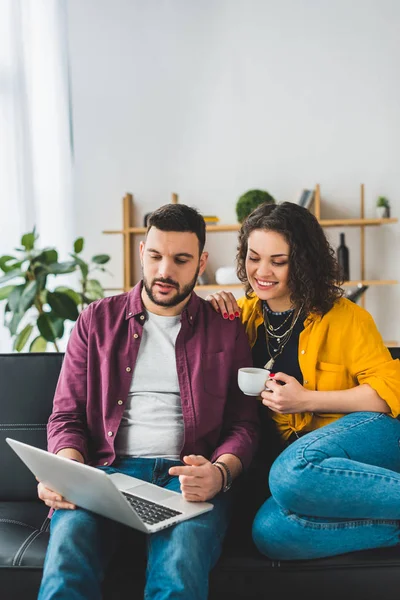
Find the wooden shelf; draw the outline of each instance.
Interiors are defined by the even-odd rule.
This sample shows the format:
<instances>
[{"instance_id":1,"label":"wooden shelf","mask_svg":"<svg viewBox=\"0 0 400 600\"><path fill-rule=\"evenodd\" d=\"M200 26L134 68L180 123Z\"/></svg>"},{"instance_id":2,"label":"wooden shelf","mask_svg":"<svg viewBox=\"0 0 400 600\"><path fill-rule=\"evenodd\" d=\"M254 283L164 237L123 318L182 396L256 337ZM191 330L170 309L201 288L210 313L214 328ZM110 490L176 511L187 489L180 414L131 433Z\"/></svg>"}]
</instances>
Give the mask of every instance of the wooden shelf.
<instances>
[{"instance_id":1,"label":"wooden shelf","mask_svg":"<svg viewBox=\"0 0 400 600\"><path fill-rule=\"evenodd\" d=\"M394 285L400 283L396 280L355 280L353 281L348 281L343 283L343 287L351 287L365 285L371 286L380 285Z\"/></svg>"},{"instance_id":2,"label":"wooden shelf","mask_svg":"<svg viewBox=\"0 0 400 600\"><path fill-rule=\"evenodd\" d=\"M366 280L365 257L365 227L372 226L379 226L398 222L398 218L378 218L366 219L364 208L364 183L360 187L360 217L347 219L321 219L321 199L320 187L318 183L315 188L314 203L314 213L322 227L360 227L360 279L345 282L342 287L355 287L361 285L373 286L382 285L396 285L398 280ZM123 288L109 288L105 291L129 291L135 284L137 279L133 267L134 235L145 235L147 229L143 227L135 227L133 217L133 194L127 193L123 199L123 228L116 230L104 230L103 233L111 235L118 234L123 236L124 278ZM241 223L231 224L208 224L205 230L209 233L224 232L236 232L240 230ZM218 288L231 289L244 287L241 283L225 285L211 284L195 286L197 290L210 290ZM171 199L172 203L178 203L178 195L174 192ZM365 306L365 294L361 298L361 305Z\"/></svg>"},{"instance_id":3,"label":"wooden shelf","mask_svg":"<svg viewBox=\"0 0 400 600\"><path fill-rule=\"evenodd\" d=\"M240 227L239 223L235 224L217 225L210 225L206 226L206 232L220 232L239 231ZM147 230L145 227L129 227L124 230L105 230L101 233L106 234L122 234L126 233L131 234L145 234Z\"/></svg>"},{"instance_id":4,"label":"wooden shelf","mask_svg":"<svg viewBox=\"0 0 400 600\"><path fill-rule=\"evenodd\" d=\"M343 226L348 227L371 226L375 226L393 223L397 223L399 219L395 218L391 218L377 219L379 218L369 219L361 218L359 219L329 219L331 220L320 219L319 222L322 227L336 227Z\"/></svg>"},{"instance_id":5,"label":"wooden shelf","mask_svg":"<svg viewBox=\"0 0 400 600\"><path fill-rule=\"evenodd\" d=\"M397 218L386 218L384 219L320 219L319 222L322 227L335 227L346 226L344 227L375 226L395 223L399 222ZM238 223L234 224L209 225L205 228L207 232L230 232L239 231L241 225ZM124 230L105 230L101 233L110 235L117 234L140 234L144 235L146 232L146 227L129 227Z\"/></svg>"},{"instance_id":6,"label":"wooden shelf","mask_svg":"<svg viewBox=\"0 0 400 600\"><path fill-rule=\"evenodd\" d=\"M239 282L240 283L234 284L216 284L218 283L212 284L196 285L196 289L199 290L209 290L217 288L222 289L226 289L239 288L243 287L243 284Z\"/></svg>"}]
</instances>

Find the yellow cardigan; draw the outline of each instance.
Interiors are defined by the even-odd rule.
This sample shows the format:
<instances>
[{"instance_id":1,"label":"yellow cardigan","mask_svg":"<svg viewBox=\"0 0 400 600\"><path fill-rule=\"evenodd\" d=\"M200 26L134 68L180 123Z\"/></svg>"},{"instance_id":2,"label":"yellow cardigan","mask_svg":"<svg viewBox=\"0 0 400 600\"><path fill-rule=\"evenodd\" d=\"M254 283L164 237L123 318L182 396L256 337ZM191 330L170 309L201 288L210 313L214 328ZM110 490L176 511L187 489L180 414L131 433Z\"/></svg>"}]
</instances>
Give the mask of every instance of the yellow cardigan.
<instances>
[{"instance_id":1,"label":"yellow cardigan","mask_svg":"<svg viewBox=\"0 0 400 600\"><path fill-rule=\"evenodd\" d=\"M312 314L304 321L304 329L299 336L298 358L305 389L323 391L345 390L367 382L388 405L391 409L390 416L397 417L400 413L400 361L392 359L391 355L384 343L371 315L366 310L345 298L340 298L331 310L323 316ZM278 430L285 441L293 431L311 431L340 418L344 414L328 413L314 413L280 414L272 412L271 416L276 421ZM261 302L255 295L249 299L244 296L237 301L241 311L241 319L245 327L250 344L252 348L257 338L257 329L263 322Z\"/></svg>"}]
</instances>

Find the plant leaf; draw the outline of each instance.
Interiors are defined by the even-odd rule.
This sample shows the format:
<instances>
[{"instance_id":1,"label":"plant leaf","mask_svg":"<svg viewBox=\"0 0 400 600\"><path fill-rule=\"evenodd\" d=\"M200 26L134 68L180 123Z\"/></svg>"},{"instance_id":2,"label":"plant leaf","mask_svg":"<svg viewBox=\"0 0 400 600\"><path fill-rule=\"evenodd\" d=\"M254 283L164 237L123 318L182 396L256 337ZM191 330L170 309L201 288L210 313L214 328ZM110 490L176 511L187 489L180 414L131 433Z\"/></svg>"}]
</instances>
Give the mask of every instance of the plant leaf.
<instances>
[{"instance_id":1,"label":"plant leaf","mask_svg":"<svg viewBox=\"0 0 400 600\"><path fill-rule=\"evenodd\" d=\"M74 243L74 252L77 254L81 253L84 247L84 239L81 237L80 237L76 239Z\"/></svg>"},{"instance_id":2,"label":"plant leaf","mask_svg":"<svg viewBox=\"0 0 400 600\"><path fill-rule=\"evenodd\" d=\"M12 285L8 286L0 287L0 301L1 301L8 298L8 297L15 287L14 285Z\"/></svg>"},{"instance_id":3,"label":"plant leaf","mask_svg":"<svg viewBox=\"0 0 400 600\"><path fill-rule=\"evenodd\" d=\"M41 336L37 336L32 342L29 348L29 352L45 352L47 347L47 343L46 339Z\"/></svg>"},{"instance_id":4,"label":"plant leaf","mask_svg":"<svg viewBox=\"0 0 400 600\"><path fill-rule=\"evenodd\" d=\"M47 297L47 302L50 306L56 315L64 319L68 319L74 321L78 318L79 314L77 306L72 298L66 294L62 292L48 292Z\"/></svg>"},{"instance_id":5,"label":"plant leaf","mask_svg":"<svg viewBox=\"0 0 400 600\"><path fill-rule=\"evenodd\" d=\"M92 257L91 261L97 264L105 264L110 260L110 256L105 254L99 254L101 255L96 255Z\"/></svg>"},{"instance_id":6,"label":"plant leaf","mask_svg":"<svg viewBox=\"0 0 400 600\"><path fill-rule=\"evenodd\" d=\"M33 329L33 325L29 324L25 326L23 330L19 333L14 342L14 348L17 352L21 352L25 346L31 334Z\"/></svg>"},{"instance_id":7,"label":"plant leaf","mask_svg":"<svg viewBox=\"0 0 400 600\"><path fill-rule=\"evenodd\" d=\"M47 314L51 323L52 328L56 338L59 339L63 337L64 333L64 323L65 319L58 317L55 313L51 312Z\"/></svg>"},{"instance_id":8,"label":"plant leaf","mask_svg":"<svg viewBox=\"0 0 400 600\"><path fill-rule=\"evenodd\" d=\"M20 298L25 287L25 284L21 284L23 285L15 286L13 291L10 294L8 298L9 308L12 312L16 312L18 309L20 301Z\"/></svg>"},{"instance_id":9,"label":"plant leaf","mask_svg":"<svg viewBox=\"0 0 400 600\"><path fill-rule=\"evenodd\" d=\"M5 273L6 273L21 267L22 263L25 261L21 261L12 256L8 255L3 255L0 259L0 269Z\"/></svg>"},{"instance_id":10,"label":"plant leaf","mask_svg":"<svg viewBox=\"0 0 400 600\"><path fill-rule=\"evenodd\" d=\"M53 291L64 293L70 297L75 303L78 307L82 302L82 298L81 294L70 288L63 286L59 286Z\"/></svg>"},{"instance_id":11,"label":"plant leaf","mask_svg":"<svg viewBox=\"0 0 400 600\"><path fill-rule=\"evenodd\" d=\"M81 271L84 281L87 277L89 272L89 267L87 263L85 261L75 254L71 254L71 255L75 260Z\"/></svg>"},{"instance_id":12,"label":"plant leaf","mask_svg":"<svg viewBox=\"0 0 400 600\"><path fill-rule=\"evenodd\" d=\"M91 302L99 299L104 297L104 291L99 281L94 279L91 279L87 281L85 296Z\"/></svg>"},{"instance_id":13,"label":"plant leaf","mask_svg":"<svg viewBox=\"0 0 400 600\"><path fill-rule=\"evenodd\" d=\"M74 272L76 269L76 263L73 261L68 261L66 262L61 262L63 263L55 262L53 263L48 265L47 268L48 273L57 275L58 274L65 274Z\"/></svg>"},{"instance_id":14,"label":"plant leaf","mask_svg":"<svg viewBox=\"0 0 400 600\"><path fill-rule=\"evenodd\" d=\"M1 277L0 278L0 284L4 283L14 278L15 277L23 277L24 273L18 268L7 272L6 274Z\"/></svg>"},{"instance_id":15,"label":"plant leaf","mask_svg":"<svg viewBox=\"0 0 400 600\"><path fill-rule=\"evenodd\" d=\"M25 312L33 303L37 292L38 286L37 281L33 280L24 286L24 288L20 297L18 310L21 312Z\"/></svg>"},{"instance_id":16,"label":"plant leaf","mask_svg":"<svg viewBox=\"0 0 400 600\"><path fill-rule=\"evenodd\" d=\"M21 239L21 245L26 249L24 250L29 251L34 248L34 244L37 237L35 234L35 230L34 230L30 233L24 234Z\"/></svg>"},{"instance_id":17,"label":"plant leaf","mask_svg":"<svg viewBox=\"0 0 400 600\"><path fill-rule=\"evenodd\" d=\"M58 261L58 253L55 249L51 248L52 249L48 249L44 250L41 256L41 260L46 264L49 265L53 263L57 263Z\"/></svg>"},{"instance_id":18,"label":"plant leaf","mask_svg":"<svg viewBox=\"0 0 400 600\"><path fill-rule=\"evenodd\" d=\"M22 312L17 311L15 312L14 312L11 320L8 326L11 336L15 336L20 322L25 314Z\"/></svg>"},{"instance_id":19,"label":"plant leaf","mask_svg":"<svg viewBox=\"0 0 400 600\"><path fill-rule=\"evenodd\" d=\"M54 342L56 339L55 332L53 328L52 323L49 317L49 313L42 313L39 317L37 321L37 326L41 335L46 341L50 342Z\"/></svg>"},{"instance_id":20,"label":"plant leaf","mask_svg":"<svg viewBox=\"0 0 400 600\"><path fill-rule=\"evenodd\" d=\"M64 333L64 319L60 318L56 315L51 312L49 313L42 313L39 317L37 321L37 326L41 335L46 341L50 342L54 342L58 339L62 337Z\"/></svg>"}]
</instances>

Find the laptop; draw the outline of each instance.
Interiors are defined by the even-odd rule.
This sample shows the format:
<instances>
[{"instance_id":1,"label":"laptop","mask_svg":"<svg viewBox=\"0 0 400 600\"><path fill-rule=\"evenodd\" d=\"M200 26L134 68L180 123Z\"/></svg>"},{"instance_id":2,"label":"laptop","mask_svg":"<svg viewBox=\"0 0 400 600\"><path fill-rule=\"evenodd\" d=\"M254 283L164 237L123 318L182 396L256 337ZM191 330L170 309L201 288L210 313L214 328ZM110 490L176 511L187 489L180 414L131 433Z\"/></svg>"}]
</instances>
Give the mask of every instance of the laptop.
<instances>
[{"instance_id":1,"label":"laptop","mask_svg":"<svg viewBox=\"0 0 400 600\"><path fill-rule=\"evenodd\" d=\"M97 468L82 464L10 438L5 440L35 476L40 481L48 488L60 494L67 500L76 505L146 533L150 534L206 512L213 508L213 504L206 502L187 502L181 494L133 477L118 473L110 475Z\"/></svg>"}]
</instances>

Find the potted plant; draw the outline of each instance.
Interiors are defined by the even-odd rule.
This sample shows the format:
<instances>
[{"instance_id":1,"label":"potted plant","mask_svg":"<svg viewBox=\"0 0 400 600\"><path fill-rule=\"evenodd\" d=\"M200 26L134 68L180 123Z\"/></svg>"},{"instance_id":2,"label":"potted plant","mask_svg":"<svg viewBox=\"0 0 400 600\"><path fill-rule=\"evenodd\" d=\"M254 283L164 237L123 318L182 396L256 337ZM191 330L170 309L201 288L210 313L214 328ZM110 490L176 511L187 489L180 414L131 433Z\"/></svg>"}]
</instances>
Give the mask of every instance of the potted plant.
<instances>
[{"instance_id":1,"label":"potted plant","mask_svg":"<svg viewBox=\"0 0 400 600\"><path fill-rule=\"evenodd\" d=\"M376 212L377 218L387 218L389 215L389 202L387 198L383 196L379 196L376 203Z\"/></svg>"},{"instance_id":2,"label":"potted plant","mask_svg":"<svg viewBox=\"0 0 400 600\"><path fill-rule=\"evenodd\" d=\"M276 202L274 198L266 191L257 189L247 191L241 196L239 198L236 205L236 211L237 217L239 222L242 223L249 214L259 205L263 203L275 204Z\"/></svg>"},{"instance_id":3,"label":"potted plant","mask_svg":"<svg viewBox=\"0 0 400 600\"><path fill-rule=\"evenodd\" d=\"M58 341L64 336L64 326L66 321L74 322L83 308L93 301L104 297L104 291L99 281L89 275L95 270L105 271L104 265L111 259L108 255L95 255L88 263L80 256L84 246L83 238L76 239L74 243L74 252L70 254L70 261L59 262L57 249L53 248L36 248L36 242L39 236L33 231L22 236L20 247L16 248L15 255L5 255L0 257L0 301L5 301L4 322L14 340L13 349L19 352L28 347L30 352L45 352L48 343L52 343L56 351L59 351ZM56 276L69 274L80 270L80 290L75 290L68 286L49 287L49 275Z\"/></svg>"}]
</instances>

